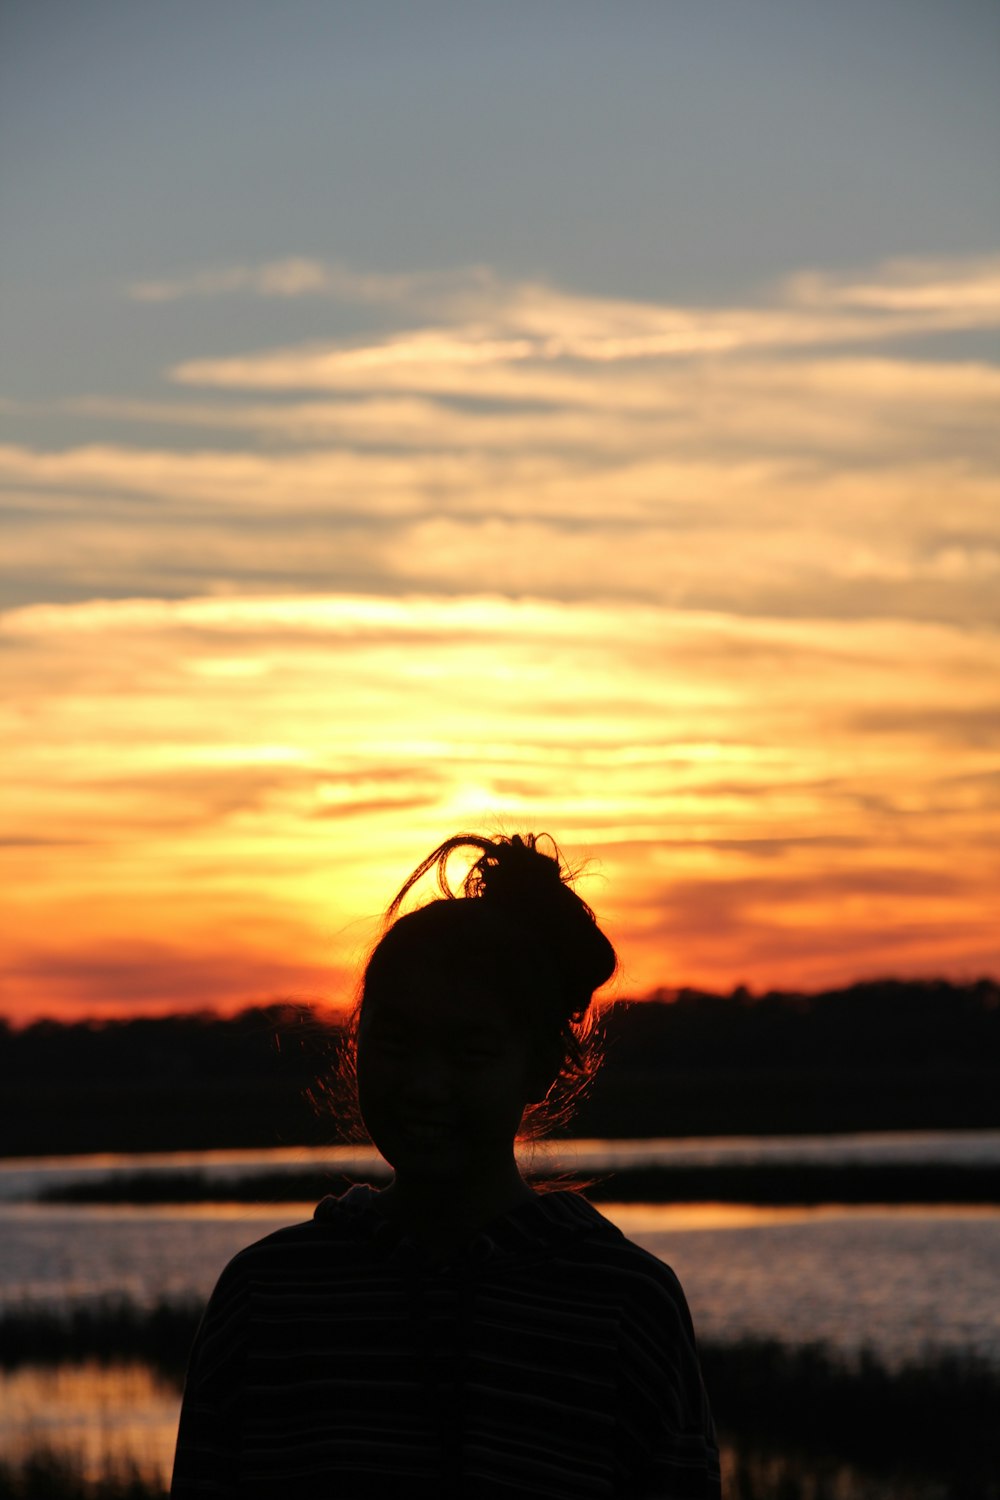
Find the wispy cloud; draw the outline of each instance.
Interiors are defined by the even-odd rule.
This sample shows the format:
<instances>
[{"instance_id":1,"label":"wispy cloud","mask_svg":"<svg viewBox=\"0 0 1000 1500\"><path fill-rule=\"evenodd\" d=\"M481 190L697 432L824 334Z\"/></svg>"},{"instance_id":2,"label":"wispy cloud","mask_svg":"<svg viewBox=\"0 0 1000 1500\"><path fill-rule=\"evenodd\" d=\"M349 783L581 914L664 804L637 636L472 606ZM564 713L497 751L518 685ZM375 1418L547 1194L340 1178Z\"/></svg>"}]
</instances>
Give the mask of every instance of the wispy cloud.
<instances>
[{"instance_id":1,"label":"wispy cloud","mask_svg":"<svg viewBox=\"0 0 1000 1500\"><path fill-rule=\"evenodd\" d=\"M343 263L291 255L283 259L253 265L241 264L203 268L181 276L133 282L126 291L130 299L142 302L161 302L239 296L281 299L320 297L361 304L400 304L427 306L445 297L450 303L468 291L492 282L492 273L486 268L471 267L459 272L389 273L358 271Z\"/></svg>"},{"instance_id":2,"label":"wispy cloud","mask_svg":"<svg viewBox=\"0 0 1000 1500\"><path fill-rule=\"evenodd\" d=\"M818 273L802 274L779 288L771 305L728 308L693 308L574 295L540 283L504 283L485 274L460 276L452 293L438 284L432 297L413 297L414 312L435 308L448 315L448 323L421 327L376 342L297 347L229 358L184 361L171 372L179 383L246 389L334 389L378 385L389 370L414 375L419 389L425 372L526 361L612 363L736 353L761 349L790 351L825 345L849 345L951 330L996 327L1000 322L1000 260L950 263L891 262L867 282L837 279ZM247 278L251 273L239 267L221 277ZM408 289L399 282L399 301L408 301ZM318 281L322 270L309 262Z\"/></svg>"},{"instance_id":3,"label":"wispy cloud","mask_svg":"<svg viewBox=\"0 0 1000 1500\"><path fill-rule=\"evenodd\" d=\"M340 343L182 361L156 399L84 393L45 415L83 426L84 440L57 449L24 440L0 448L8 608L0 632L9 685L4 724L12 1004L132 995L152 1005L201 989L228 1002L345 974L399 876L449 829L506 818L509 826L552 826L575 854L596 854L608 882L590 892L623 944L632 987L675 980L821 982L875 969L971 971L996 966L996 683L1000 667L1000 507L996 365L906 348L907 335L997 326L997 263L896 263L856 275L795 277L759 305L705 310L589 297L490 275L365 277L317 262L292 261L177 278L142 296L326 296L379 306L371 334ZM241 955L225 982L217 959L229 948ZM138 977L145 954L161 976L151 988ZM10 421L31 423L30 409L9 404Z\"/></svg>"},{"instance_id":4,"label":"wispy cloud","mask_svg":"<svg viewBox=\"0 0 1000 1500\"><path fill-rule=\"evenodd\" d=\"M8 995L30 1010L69 1021L95 1016L205 1008L206 996L220 1010L236 1010L251 1004L284 999L322 1001L350 983L349 976L326 965L277 961L273 951L263 956L227 945L203 943L186 933L187 942L160 940L114 940L96 943L81 932L72 932L64 945L47 942L44 948L22 952L0 977L0 1005Z\"/></svg>"},{"instance_id":5,"label":"wispy cloud","mask_svg":"<svg viewBox=\"0 0 1000 1500\"><path fill-rule=\"evenodd\" d=\"M835 359L709 361L681 369L672 365L657 372L598 368L572 380L539 376L500 382L470 369L461 394L456 370L449 370L448 389L396 390L396 370L384 389L345 392L326 400L185 401L82 398L66 406L75 414L125 423L243 434L271 445L336 445L369 451L534 453L561 454L569 464L578 455L631 457L632 461L699 458L706 462L792 458L818 469L877 458L880 465L955 455L961 439L963 464L993 473L1000 454L1000 437L992 417L1000 402L1000 371L985 363L940 364L899 359L842 357ZM441 385L423 368L412 381L423 387ZM17 460L10 451L5 458L12 474Z\"/></svg>"},{"instance_id":6,"label":"wispy cloud","mask_svg":"<svg viewBox=\"0 0 1000 1500\"><path fill-rule=\"evenodd\" d=\"M829 326L832 337L864 337L865 323L846 319L826 325L801 316L797 325L781 311L840 313L843 309L940 316L948 320L944 326L965 327L970 319L993 327L1000 312L1000 261L996 257L944 260L899 259L888 261L867 276L834 275L818 270L799 273L779 285L769 307L727 309L671 307L651 303L574 295L542 283L506 283L487 266L473 266L447 271L392 273L359 270L341 262L292 255L276 261L201 268L185 275L134 282L127 293L135 301L158 302L238 296L282 299L319 297L360 304L394 304L414 315L438 314L452 322L500 325L536 340L531 353L544 358L629 358L766 343L813 341ZM923 325L888 321L881 328L918 331Z\"/></svg>"},{"instance_id":7,"label":"wispy cloud","mask_svg":"<svg viewBox=\"0 0 1000 1500\"><path fill-rule=\"evenodd\" d=\"M964 326L967 318L980 319L989 326L994 326L1000 302L1000 258L984 257L979 259L941 260L900 259L888 262L869 278L837 276L816 272L804 273L790 279L787 289L793 300L805 306L863 308L889 312L941 313L957 319L957 326Z\"/></svg>"}]
</instances>

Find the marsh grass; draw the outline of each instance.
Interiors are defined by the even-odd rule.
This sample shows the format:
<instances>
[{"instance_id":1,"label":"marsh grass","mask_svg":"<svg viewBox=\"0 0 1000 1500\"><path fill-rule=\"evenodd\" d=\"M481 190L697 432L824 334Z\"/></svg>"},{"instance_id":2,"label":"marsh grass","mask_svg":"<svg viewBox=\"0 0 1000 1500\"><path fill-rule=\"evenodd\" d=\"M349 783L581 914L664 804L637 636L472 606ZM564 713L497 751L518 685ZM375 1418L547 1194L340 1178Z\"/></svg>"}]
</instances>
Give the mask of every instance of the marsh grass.
<instances>
[{"instance_id":1,"label":"marsh grass","mask_svg":"<svg viewBox=\"0 0 1000 1500\"><path fill-rule=\"evenodd\" d=\"M731 1344L703 1343L702 1364L726 1455L726 1500L1000 1500L1000 1369L974 1356L930 1354L922 1361L889 1368L868 1351L848 1360L821 1346L789 1347L777 1341L745 1339ZM195 1303L162 1303L147 1309L125 1302L103 1302L66 1311L20 1309L6 1312L0 1321L0 1365L7 1368L83 1361L145 1360L179 1389L201 1311ZM68 1459L39 1449L20 1465L0 1464L0 1500L36 1500L159 1500L163 1493L138 1472L113 1468L91 1481Z\"/></svg>"},{"instance_id":2,"label":"marsh grass","mask_svg":"<svg viewBox=\"0 0 1000 1500\"><path fill-rule=\"evenodd\" d=\"M15 1464L0 1459L0 1500L167 1500L167 1488L145 1476L134 1466L107 1461L101 1473L96 1476L88 1476L80 1459L39 1447L31 1452L24 1460Z\"/></svg>"},{"instance_id":3,"label":"marsh grass","mask_svg":"<svg viewBox=\"0 0 1000 1500\"><path fill-rule=\"evenodd\" d=\"M723 1473L723 1500L993 1500L997 1492L987 1481L985 1487L978 1481L919 1474L876 1474L837 1460L805 1453L771 1450L753 1445L730 1444L724 1441L722 1451Z\"/></svg>"},{"instance_id":4,"label":"marsh grass","mask_svg":"<svg viewBox=\"0 0 1000 1500\"><path fill-rule=\"evenodd\" d=\"M736 1459L732 1467L730 1500L756 1500L756 1496L784 1495L793 1472L800 1489L787 1492L820 1500L886 1495L899 1500L923 1494L947 1500L1000 1500L1000 1369L972 1355L930 1354L922 1361L889 1368L868 1351L848 1360L819 1345L791 1347L769 1340L743 1340L733 1344L703 1344L702 1364L719 1430L732 1445ZM807 1471L816 1490L801 1489Z\"/></svg>"},{"instance_id":5,"label":"marsh grass","mask_svg":"<svg viewBox=\"0 0 1000 1500\"><path fill-rule=\"evenodd\" d=\"M1000 1167L991 1165L893 1164L758 1163L749 1165L663 1166L628 1168L593 1176L586 1184L587 1198L603 1202L733 1202L765 1205L868 1204L1000 1204ZM216 1180L193 1171L117 1173L104 1178L55 1186L39 1194L39 1201L62 1204L241 1202L270 1203L313 1202L328 1194L341 1194L356 1180L323 1169L309 1168L267 1172ZM572 1185L572 1173L560 1185ZM380 1175L375 1169L368 1174L374 1180Z\"/></svg>"},{"instance_id":6,"label":"marsh grass","mask_svg":"<svg viewBox=\"0 0 1000 1500\"><path fill-rule=\"evenodd\" d=\"M135 1359L146 1362L180 1389L203 1306L197 1302L160 1302L146 1309L126 1300L104 1300L67 1308L8 1308L0 1318L0 1368L13 1369L26 1364L48 1366L91 1359L107 1363Z\"/></svg>"},{"instance_id":7,"label":"marsh grass","mask_svg":"<svg viewBox=\"0 0 1000 1500\"><path fill-rule=\"evenodd\" d=\"M723 1500L994 1500L998 1487L985 1481L897 1475L872 1475L852 1465L807 1454L782 1452L723 1440ZM97 1477L87 1477L78 1461L43 1449L34 1451L20 1466L0 1461L0 1500L168 1500L167 1486L126 1467L109 1466Z\"/></svg>"}]
</instances>

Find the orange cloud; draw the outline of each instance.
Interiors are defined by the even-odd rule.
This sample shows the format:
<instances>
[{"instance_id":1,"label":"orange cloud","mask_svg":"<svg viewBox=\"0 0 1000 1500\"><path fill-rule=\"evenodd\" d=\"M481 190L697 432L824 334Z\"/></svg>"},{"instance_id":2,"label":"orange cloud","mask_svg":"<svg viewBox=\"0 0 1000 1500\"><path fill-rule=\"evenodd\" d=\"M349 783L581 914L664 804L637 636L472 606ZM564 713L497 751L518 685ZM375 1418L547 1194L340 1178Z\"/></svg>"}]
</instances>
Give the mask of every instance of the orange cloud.
<instances>
[{"instance_id":1,"label":"orange cloud","mask_svg":"<svg viewBox=\"0 0 1000 1500\"><path fill-rule=\"evenodd\" d=\"M996 264L887 266L853 278L799 277L759 308L683 309L575 296L547 286L507 286L487 272L355 282L347 271L299 261L218 271L140 293L167 302L182 295L341 296L399 311L395 330L346 345L187 361L157 401L85 394L62 405L88 439L57 451L23 442L0 448L9 608L0 620L4 661L6 1006L14 1012L243 1001L293 992L344 994L380 909L408 869L447 833L465 827L550 828L573 857L595 857L585 890L621 944L629 989L675 982L822 983L879 971L972 973L1000 967L993 909L1000 813L996 760L1000 549L995 406L1000 376L984 361L917 358L880 345L887 335L994 326ZM121 437L154 425L156 444Z\"/></svg>"},{"instance_id":2,"label":"orange cloud","mask_svg":"<svg viewBox=\"0 0 1000 1500\"><path fill-rule=\"evenodd\" d=\"M109 1003L126 989L134 960L115 968L124 933L148 945L158 971L134 991L163 1003L172 984L186 1004L201 973L207 1001L246 997L248 973L261 997L300 987L328 971L340 992L398 878L448 830L466 826L546 827L598 863L586 891L621 941L631 987L683 979L717 983L850 977L870 967L986 966L996 936L989 905L1000 805L992 775L992 643L953 627L880 622L745 621L669 610L480 600L298 598L87 603L16 611L6 623L7 656L19 664L13 700L33 705L30 725L8 739L7 788L18 878L8 891L9 1005L22 1007L94 995L107 975ZM192 957L222 951L234 955L229 978ZM75 953L89 956L67 990ZM948 756L938 749L950 721Z\"/></svg>"}]
</instances>

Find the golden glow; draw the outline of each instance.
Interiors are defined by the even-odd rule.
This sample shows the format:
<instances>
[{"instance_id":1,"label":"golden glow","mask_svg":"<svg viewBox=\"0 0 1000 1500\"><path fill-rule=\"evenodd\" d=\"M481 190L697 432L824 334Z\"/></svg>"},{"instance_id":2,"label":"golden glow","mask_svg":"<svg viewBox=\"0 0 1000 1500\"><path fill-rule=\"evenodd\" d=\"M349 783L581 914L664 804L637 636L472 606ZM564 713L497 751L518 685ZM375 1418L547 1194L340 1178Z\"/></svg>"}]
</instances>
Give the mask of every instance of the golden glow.
<instances>
[{"instance_id":1,"label":"golden glow","mask_svg":"<svg viewBox=\"0 0 1000 1500\"><path fill-rule=\"evenodd\" d=\"M136 1471L153 1486L169 1482L181 1392L141 1362L101 1363L91 1360L49 1367L29 1366L0 1372L0 1426L5 1460L15 1465L39 1450L71 1462L85 1480L96 1483L111 1473Z\"/></svg>"},{"instance_id":2,"label":"golden glow","mask_svg":"<svg viewBox=\"0 0 1000 1500\"><path fill-rule=\"evenodd\" d=\"M992 744L966 740L965 725L990 711L992 640L951 627L871 622L738 621L666 610L515 603L494 599L447 601L300 600L53 606L13 617L25 671L18 695L32 705L31 738L7 756L10 834L19 841L20 882L7 888L7 914L20 958L19 993L29 1009L108 1002L139 992L157 1006L198 999L231 1004L283 993L331 994L369 936L378 911L408 869L449 830L495 825L553 829L572 858L597 858L583 888L622 946L628 990L667 982L818 982L870 969L971 967L988 962L989 913ZM247 650L252 672L202 670Z\"/></svg>"},{"instance_id":3,"label":"golden glow","mask_svg":"<svg viewBox=\"0 0 1000 1500\"><path fill-rule=\"evenodd\" d=\"M488 277L356 283L359 301L411 297L410 327L377 343L188 360L173 373L184 400L76 402L100 439L58 452L0 448L10 562L55 602L12 608L0 620L4 661L5 1009L16 1016L194 1005L231 1007L277 996L345 998L380 911L410 867L458 828L550 829L573 862L592 859L582 887L621 949L624 993L683 983L814 986L881 972L974 975L1000 968L995 922L1000 561L995 368L908 358L904 341L859 358L858 346L895 334L996 325L996 265L889 265L842 284L816 275L791 281L772 308L696 310L597 300ZM244 287L279 296L355 285L346 271L293 260L196 285L137 292L150 301ZM188 445L111 442L100 423L138 421L189 433Z\"/></svg>"},{"instance_id":4,"label":"golden glow","mask_svg":"<svg viewBox=\"0 0 1000 1500\"><path fill-rule=\"evenodd\" d=\"M601 1202L600 1211L628 1236L641 1241L642 1236L668 1232L735 1229L828 1220L883 1218L938 1218L952 1222L956 1219L994 1219L999 1211L992 1205L826 1204L795 1206L768 1206L732 1203L624 1204Z\"/></svg>"}]
</instances>

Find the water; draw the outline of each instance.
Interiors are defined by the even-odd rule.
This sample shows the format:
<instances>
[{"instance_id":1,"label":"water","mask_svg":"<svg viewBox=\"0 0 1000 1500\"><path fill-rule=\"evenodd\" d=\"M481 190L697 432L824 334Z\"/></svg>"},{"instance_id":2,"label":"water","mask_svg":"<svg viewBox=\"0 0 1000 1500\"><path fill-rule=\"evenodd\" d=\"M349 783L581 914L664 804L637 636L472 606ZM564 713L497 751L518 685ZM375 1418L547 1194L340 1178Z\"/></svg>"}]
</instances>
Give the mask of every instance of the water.
<instances>
[{"instance_id":1,"label":"water","mask_svg":"<svg viewBox=\"0 0 1000 1500\"><path fill-rule=\"evenodd\" d=\"M632 1238L674 1266L686 1289L698 1332L705 1339L726 1340L752 1334L794 1343L821 1340L849 1354L866 1344L890 1364L931 1351L977 1352L1000 1364L1000 1208L871 1207L761 1208L743 1205L606 1205L600 1209ZM8 1163L0 1168L0 1305L66 1306L115 1296L147 1307L162 1299L204 1299L225 1262L241 1247L279 1227L310 1215L312 1204L108 1207L44 1205L24 1200L38 1188L87 1175L195 1169L219 1177L326 1162L348 1168L344 1152L291 1151ZM180 1394L143 1367L121 1363L109 1368L80 1363L54 1371L27 1369L0 1376L0 1446L13 1456L39 1439L78 1456L91 1472L101 1454L129 1458L147 1473L163 1475L168 1465ZM640 1162L825 1161L1000 1162L1000 1131L979 1133L735 1141L581 1142L560 1150L558 1162L592 1172ZM349 1168L364 1176L372 1161L355 1152Z\"/></svg>"},{"instance_id":2,"label":"water","mask_svg":"<svg viewBox=\"0 0 1000 1500\"><path fill-rule=\"evenodd\" d=\"M971 1166L1000 1165L1000 1130L957 1132L881 1132L844 1135L596 1140L584 1139L545 1144L535 1152L549 1170L576 1170L592 1174L640 1166L712 1166L774 1164L824 1164L834 1166L921 1165ZM208 1181L224 1182L273 1171L328 1167L339 1172L364 1176L385 1168L374 1147L328 1146L125 1155L73 1156L0 1160L0 1201L30 1198L49 1188L127 1174L155 1175L191 1171Z\"/></svg>"},{"instance_id":3,"label":"water","mask_svg":"<svg viewBox=\"0 0 1000 1500\"><path fill-rule=\"evenodd\" d=\"M722 1339L755 1333L794 1342L820 1338L848 1352L869 1341L881 1356L894 1362L924 1349L974 1350L1000 1362L1000 1210L831 1206L807 1209L766 1209L734 1205L639 1205L604 1205L602 1210L635 1239L675 1266L687 1290L698 1326L705 1336ZM56 1185L107 1176L189 1171L219 1182L239 1176L325 1165L365 1177L379 1161L369 1148L337 1147L321 1150L293 1149L11 1161L0 1164L0 1304L62 1305L114 1296L147 1306L163 1299L205 1299L227 1259L246 1244L311 1213L312 1205L74 1206L32 1203L31 1196ZM647 1164L698 1165L783 1161L849 1164L1000 1164L1000 1130L814 1137L568 1142L545 1148L544 1166L596 1172Z\"/></svg>"},{"instance_id":4,"label":"water","mask_svg":"<svg viewBox=\"0 0 1000 1500\"><path fill-rule=\"evenodd\" d=\"M926 1350L973 1351L1000 1362L1000 1208L871 1208L763 1209L726 1205L607 1205L601 1210L629 1236L672 1265L683 1281L699 1333L718 1341L758 1334L793 1343L820 1339L848 1354L868 1343L888 1363L918 1356ZM204 1300L223 1265L243 1246L282 1226L308 1217L313 1205L166 1207L68 1207L0 1204L0 1240L4 1244L0 1305L58 1306L124 1297L145 1308L161 1300Z\"/></svg>"},{"instance_id":5,"label":"water","mask_svg":"<svg viewBox=\"0 0 1000 1500\"><path fill-rule=\"evenodd\" d=\"M165 1483L171 1468L180 1401L177 1389L145 1364L131 1361L106 1364L85 1361L48 1368L31 1366L0 1373L0 1452L8 1463L22 1461L34 1450L43 1449L74 1458L77 1469L90 1481L99 1480L108 1467L133 1466L151 1482Z\"/></svg>"},{"instance_id":6,"label":"water","mask_svg":"<svg viewBox=\"0 0 1000 1500\"><path fill-rule=\"evenodd\" d=\"M820 1341L849 1356L868 1346L887 1364L894 1365L935 1352L976 1353L1000 1365L1000 1208L823 1207L803 1210L743 1209L730 1215L724 1205L705 1221L648 1205L613 1205L608 1215L632 1238L674 1266L685 1288L700 1337L724 1343L745 1336L773 1337L791 1345Z\"/></svg>"}]
</instances>

